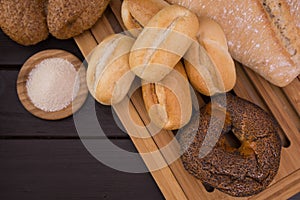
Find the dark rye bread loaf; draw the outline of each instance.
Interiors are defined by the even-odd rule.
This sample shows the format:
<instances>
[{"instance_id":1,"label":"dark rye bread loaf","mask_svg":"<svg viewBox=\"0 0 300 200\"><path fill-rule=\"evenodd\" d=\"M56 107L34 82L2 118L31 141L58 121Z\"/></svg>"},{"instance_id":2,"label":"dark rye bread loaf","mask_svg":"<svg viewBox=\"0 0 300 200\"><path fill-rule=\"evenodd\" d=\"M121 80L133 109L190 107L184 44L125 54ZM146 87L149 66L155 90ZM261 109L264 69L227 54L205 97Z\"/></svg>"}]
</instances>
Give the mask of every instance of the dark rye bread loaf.
<instances>
[{"instance_id":1,"label":"dark rye bread loaf","mask_svg":"<svg viewBox=\"0 0 300 200\"><path fill-rule=\"evenodd\" d=\"M224 30L228 42L229 50L233 58L255 71L272 83L278 86L283 87L290 83L293 79L299 75L300 71L300 35L299 20L300 16L299 7L299 0L245 0L241 1L221 0L166 0L173 4L178 4L189 8L199 16L207 16L212 18L218 22Z\"/></svg>"},{"instance_id":2,"label":"dark rye bread loaf","mask_svg":"<svg viewBox=\"0 0 300 200\"><path fill-rule=\"evenodd\" d=\"M262 191L271 183L278 171L280 161L281 143L278 133L278 126L275 120L266 112L257 106L243 99L227 94L227 110L225 124L217 112L224 112L224 102L221 96L215 97L216 108L213 117L211 113L211 103L201 109L200 116L194 116L189 124L182 129L177 135L182 151L182 155L181 159L186 170L195 177L217 189L233 196L248 196L256 194ZM241 143L241 146L232 146L226 136L231 131ZM221 134L217 127L223 127ZM208 129L210 131L208 136Z\"/></svg>"}]
</instances>

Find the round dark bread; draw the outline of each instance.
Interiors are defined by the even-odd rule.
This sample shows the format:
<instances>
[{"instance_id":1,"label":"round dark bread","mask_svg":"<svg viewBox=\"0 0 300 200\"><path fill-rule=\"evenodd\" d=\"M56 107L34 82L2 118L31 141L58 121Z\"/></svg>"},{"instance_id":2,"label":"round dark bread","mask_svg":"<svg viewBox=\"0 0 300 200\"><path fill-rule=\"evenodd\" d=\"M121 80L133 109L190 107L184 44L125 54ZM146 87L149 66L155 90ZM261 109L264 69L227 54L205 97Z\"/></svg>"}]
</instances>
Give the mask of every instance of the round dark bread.
<instances>
[{"instance_id":1,"label":"round dark bread","mask_svg":"<svg viewBox=\"0 0 300 200\"><path fill-rule=\"evenodd\" d=\"M44 8L47 1L45 0L40 0L36 1L30 0L24 0L20 1L16 0L0 0L0 26L4 33L8 35L11 39L22 45L33 45L41 41L46 39L48 36L48 31L45 12Z\"/></svg>"},{"instance_id":2,"label":"round dark bread","mask_svg":"<svg viewBox=\"0 0 300 200\"><path fill-rule=\"evenodd\" d=\"M230 195L240 197L253 195L258 193L265 189L272 181L278 170L280 161L281 143L278 133L278 126L276 121L266 112L254 104L238 97L227 94L226 96L227 106L225 124L218 115L211 116L212 102L200 109L200 120L198 120L199 116L194 116L190 123L178 135L180 144L183 152L181 159L186 170L191 174L202 181ZM230 146L226 138L226 134L231 131L240 140L241 146L238 148ZM224 111L225 105L220 95L214 98L214 109L217 109L219 113ZM214 144L213 140L218 141L212 147L211 151L205 156L199 155L201 149L209 149L209 145ZM221 134L218 134L219 130L213 130L218 126L223 127ZM212 129L209 136L207 134L210 124ZM204 142L206 135L209 139Z\"/></svg>"}]
</instances>

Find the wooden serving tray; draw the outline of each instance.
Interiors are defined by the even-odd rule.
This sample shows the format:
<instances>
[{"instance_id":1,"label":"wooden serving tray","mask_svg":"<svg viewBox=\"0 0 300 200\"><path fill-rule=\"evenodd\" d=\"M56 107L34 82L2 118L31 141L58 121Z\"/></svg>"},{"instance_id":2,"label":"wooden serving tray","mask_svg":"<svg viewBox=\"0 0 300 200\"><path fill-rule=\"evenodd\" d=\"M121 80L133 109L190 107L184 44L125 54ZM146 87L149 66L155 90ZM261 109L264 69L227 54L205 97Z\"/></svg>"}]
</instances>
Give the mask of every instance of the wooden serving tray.
<instances>
[{"instance_id":1,"label":"wooden serving tray","mask_svg":"<svg viewBox=\"0 0 300 200\"><path fill-rule=\"evenodd\" d=\"M173 151L161 151L160 149L166 145L174 138L174 134L170 131L162 131L153 137L147 130L140 132L132 127L126 126L128 117L125 111L122 111L122 104L118 105L117 112L118 116L125 127L138 151L143 153L147 152L160 151L159 155L151 157L142 157L146 165L150 167L156 164L165 163L167 167L150 172L166 199L276 199L287 199L300 191L300 161L299 157L300 153L300 116L300 77L296 78L291 84L283 88L276 87L266 81L251 70L236 63L237 75L237 82L233 91L236 95L253 102L272 114L278 121L282 130L280 134L284 144L282 151L280 167L277 175L269 187L258 195L245 198L238 198L232 197L217 190L207 190L201 182L186 172L179 158L169 166L166 164L170 157L174 156L176 149ZM112 0L109 7L93 28L76 37L75 40L78 46L85 57L107 36L124 30L120 14L121 0ZM132 96L127 98L132 119L141 124L148 124L149 120L142 99L140 90ZM148 136L148 138L138 138L131 135L137 135ZM199 95L199 100L204 106L204 102Z\"/></svg>"}]
</instances>

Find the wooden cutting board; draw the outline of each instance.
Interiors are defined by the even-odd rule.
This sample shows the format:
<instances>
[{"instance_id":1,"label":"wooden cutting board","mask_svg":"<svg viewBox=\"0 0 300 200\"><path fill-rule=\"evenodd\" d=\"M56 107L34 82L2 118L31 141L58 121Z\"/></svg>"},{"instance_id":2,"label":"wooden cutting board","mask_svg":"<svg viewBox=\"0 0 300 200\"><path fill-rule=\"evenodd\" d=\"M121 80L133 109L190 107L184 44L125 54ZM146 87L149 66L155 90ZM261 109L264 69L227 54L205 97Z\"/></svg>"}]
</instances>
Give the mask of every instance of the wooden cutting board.
<instances>
[{"instance_id":1,"label":"wooden cutting board","mask_svg":"<svg viewBox=\"0 0 300 200\"><path fill-rule=\"evenodd\" d=\"M141 138L130 136L133 142L139 152L152 152L157 150L161 153L151 157L142 157L146 165L151 168L154 163L167 164L164 168L151 172L154 179L166 199L275 199L286 199L299 192L300 192L300 159L298 159L300 152L300 116L300 77L296 78L291 84L283 88L279 88L270 84L251 70L244 67L240 64L236 62L237 76L237 82L233 92L237 95L258 105L273 115L279 123L281 128L280 135L283 142L282 154L279 172L269 187L259 194L251 197L243 198L235 198L211 188L207 188L197 179L186 172L179 158L171 164L167 165L168 158L173 157L179 145L174 145L174 151L161 151L161 148L168 144L174 138L174 134L170 131L163 130L154 136L151 136L150 132L146 130L142 133L138 133L138 131L126 123L128 117L124 109L122 111L122 103L117 110L117 114L129 134L140 134L149 138ZM109 7L102 18L100 18L93 28L76 37L75 40L78 46L85 57L106 37L114 33L122 32L124 29L120 14L121 0L112 0ZM137 123L144 124L148 124L150 120L147 115L142 99L141 92L139 91L132 96L127 98L132 119ZM204 102L199 94L199 102L204 104Z\"/></svg>"}]
</instances>

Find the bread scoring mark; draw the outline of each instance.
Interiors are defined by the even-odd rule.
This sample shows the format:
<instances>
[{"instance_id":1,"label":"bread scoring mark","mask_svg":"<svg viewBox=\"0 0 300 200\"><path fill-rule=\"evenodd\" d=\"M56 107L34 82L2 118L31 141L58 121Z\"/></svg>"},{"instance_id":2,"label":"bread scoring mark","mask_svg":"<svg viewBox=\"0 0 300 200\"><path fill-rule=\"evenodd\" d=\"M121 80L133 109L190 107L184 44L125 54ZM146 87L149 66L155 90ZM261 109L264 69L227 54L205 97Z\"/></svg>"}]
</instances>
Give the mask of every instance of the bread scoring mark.
<instances>
[{"instance_id":1,"label":"bread scoring mark","mask_svg":"<svg viewBox=\"0 0 300 200\"><path fill-rule=\"evenodd\" d=\"M96 64L96 68L94 80L96 80L94 83L94 89L96 92L96 89L101 78L103 73L104 73L105 69L114 59L111 61L110 61L114 51L122 37L117 37L119 38L115 38L106 44L104 44L106 45L102 48L105 49L104 53L101 58L100 57L98 61Z\"/></svg>"},{"instance_id":2,"label":"bread scoring mark","mask_svg":"<svg viewBox=\"0 0 300 200\"><path fill-rule=\"evenodd\" d=\"M291 36L288 29L290 29L288 23L283 16L285 11L281 3L277 1L263 0L262 4L273 25L276 29L275 32L277 31L279 32L279 36L282 40L284 46L288 52L292 57L296 55L297 54L297 50L293 45L291 41Z\"/></svg>"},{"instance_id":3,"label":"bread scoring mark","mask_svg":"<svg viewBox=\"0 0 300 200\"><path fill-rule=\"evenodd\" d=\"M156 84L154 83L148 83L150 84L150 88L151 94L154 104L159 104L159 99L156 93Z\"/></svg>"},{"instance_id":4,"label":"bread scoring mark","mask_svg":"<svg viewBox=\"0 0 300 200\"><path fill-rule=\"evenodd\" d=\"M144 75L146 72L146 68L151 62L152 57L153 57L158 50L160 50L160 47L161 45L169 35L173 32L177 22L181 17L176 17L166 28L146 27L146 29L154 30L159 32L159 37L157 37L152 40L153 44L152 43L152 48L149 48L147 53L142 62L146 64L146 66L144 66L142 71L141 73L141 77L144 77ZM172 67L174 66L170 66L168 67Z\"/></svg>"},{"instance_id":5,"label":"bread scoring mark","mask_svg":"<svg viewBox=\"0 0 300 200\"><path fill-rule=\"evenodd\" d=\"M140 28L141 28L145 27L133 16L131 12L129 12L130 18L131 20L135 25L136 26Z\"/></svg>"}]
</instances>

